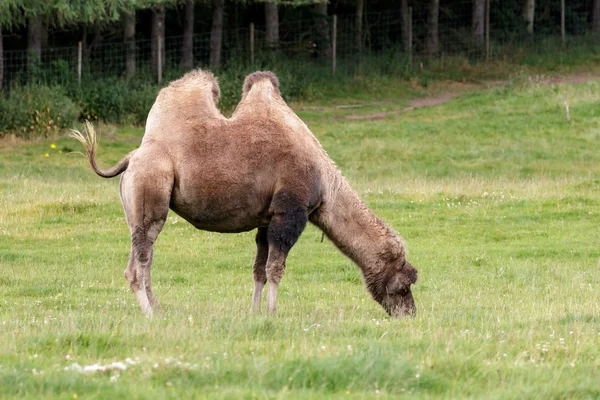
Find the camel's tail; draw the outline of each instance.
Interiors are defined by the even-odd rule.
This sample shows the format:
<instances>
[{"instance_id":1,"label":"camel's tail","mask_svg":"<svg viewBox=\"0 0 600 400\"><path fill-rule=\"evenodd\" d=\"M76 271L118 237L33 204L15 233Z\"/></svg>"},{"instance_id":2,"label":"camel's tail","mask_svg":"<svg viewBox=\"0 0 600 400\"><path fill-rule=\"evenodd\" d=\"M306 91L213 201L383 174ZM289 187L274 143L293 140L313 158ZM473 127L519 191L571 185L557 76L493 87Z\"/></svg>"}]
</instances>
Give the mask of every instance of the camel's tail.
<instances>
[{"instance_id":1,"label":"camel's tail","mask_svg":"<svg viewBox=\"0 0 600 400\"><path fill-rule=\"evenodd\" d=\"M84 146L91 166L95 173L102 177L107 178L115 177L125 171L129 165L129 161L133 153L132 151L123 158L112 168L105 170L101 170L97 165L95 161L95 155L97 147L97 143L96 134L92 124L86 120L85 125L84 133L73 129L71 129L71 137L81 142Z\"/></svg>"}]
</instances>

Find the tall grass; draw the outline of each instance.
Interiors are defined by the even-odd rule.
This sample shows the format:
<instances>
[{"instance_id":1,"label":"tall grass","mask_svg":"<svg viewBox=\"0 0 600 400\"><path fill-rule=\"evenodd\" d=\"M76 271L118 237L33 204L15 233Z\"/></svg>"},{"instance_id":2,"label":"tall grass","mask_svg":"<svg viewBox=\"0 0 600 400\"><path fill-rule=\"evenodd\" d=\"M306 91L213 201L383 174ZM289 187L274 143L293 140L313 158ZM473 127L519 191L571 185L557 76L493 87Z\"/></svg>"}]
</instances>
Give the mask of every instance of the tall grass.
<instances>
[{"instance_id":1,"label":"tall grass","mask_svg":"<svg viewBox=\"0 0 600 400\"><path fill-rule=\"evenodd\" d=\"M343 256L313 227L308 227L292 251L280 289L277 317L249 313L252 290L253 233L223 235L198 231L171 213L155 247L153 274L155 290L164 307L165 315L149 320L142 316L122 274L128 258L129 236L117 194L119 180L103 180L92 174L84 158L69 154L79 146L69 138L0 147L0 369L0 394L6 398L323 398L417 397L422 398L598 398L600 298L598 212L600 204L599 99L600 83L546 86L533 79L502 88L464 96L441 106L392 115L382 120L346 120L345 115L372 112L372 107L341 109L326 105L299 104L300 113L369 207L406 238L410 260L421 272L414 291L418 312L415 319L390 320L364 289L358 268ZM97 154L100 164L112 164L139 144L142 129L122 128L110 135L105 131ZM563 101L570 103L571 121L565 118ZM405 98L391 100L391 106L402 107Z\"/></svg>"}]
</instances>

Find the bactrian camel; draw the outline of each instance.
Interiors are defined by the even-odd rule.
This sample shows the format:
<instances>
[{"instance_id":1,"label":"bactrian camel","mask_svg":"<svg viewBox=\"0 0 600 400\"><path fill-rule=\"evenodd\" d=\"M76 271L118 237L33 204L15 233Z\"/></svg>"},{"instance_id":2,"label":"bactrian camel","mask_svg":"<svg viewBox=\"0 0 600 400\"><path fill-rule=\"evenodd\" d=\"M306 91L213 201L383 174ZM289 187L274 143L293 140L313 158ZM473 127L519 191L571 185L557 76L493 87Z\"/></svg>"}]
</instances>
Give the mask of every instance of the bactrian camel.
<instances>
[{"instance_id":1,"label":"bactrian camel","mask_svg":"<svg viewBox=\"0 0 600 400\"><path fill-rule=\"evenodd\" d=\"M108 178L121 174L120 194L131 236L131 252L125 275L144 313L150 316L159 306L150 281L154 243L163 227L170 208L198 229L226 233L256 230L257 252L253 267L254 283L252 307L259 311L264 286L268 281L267 312L275 314L277 292L286 264L286 257L309 221L321 229L334 244L360 267L368 290L391 316L413 315L416 309L410 287L417 281L417 271L406 259L405 247L400 237L364 205L308 128L285 103L280 94L278 80L272 72L257 72L245 77L242 99L231 118L225 118L217 108L220 91L217 80L209 71L195 70L172 82L160 91L147 119L145 131L140 147L128 154L111 169L99 169L95 161L97 145L93 127L89 124L83 134L73 130L73 135L85 145L92 169L100 176Z\"/></svg>"}]
</instances>

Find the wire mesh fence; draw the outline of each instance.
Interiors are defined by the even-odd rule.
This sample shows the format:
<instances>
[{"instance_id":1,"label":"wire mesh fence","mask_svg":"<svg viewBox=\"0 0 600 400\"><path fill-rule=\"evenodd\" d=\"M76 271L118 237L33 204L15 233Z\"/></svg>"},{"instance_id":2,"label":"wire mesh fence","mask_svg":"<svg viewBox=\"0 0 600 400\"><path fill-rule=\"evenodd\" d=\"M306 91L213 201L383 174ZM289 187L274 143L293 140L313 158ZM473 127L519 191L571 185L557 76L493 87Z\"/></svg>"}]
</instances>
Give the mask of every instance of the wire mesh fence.
<instances>
[{"instance_id":1,"label":"wire mesh fence","mask_svg":"<svg viewBox=\"0 0 600 400\"><path fill-rule=\"evenodd\" d=\"M221 67L236 63L247 64L275 54L296 62L344 65L345 71L355 71L368 65L369 57L391 51L411 62L413 57L438 59L456 55L471 59L482 59L486 48L490 48L488 58L503 58L514 53L515 46L529 45L528 51L544 51L544 46L556 38L560 28L560 15L556 16L555 8L547 15L540 17L546 19L543 35L522 35L524 24L520 15L508 15L498 2L492 1L489 29L490 43L485 47L473 38L471 19L472 0L446 3L440 10L438 25L438 43L435 51L428 50L428 15L426 6L411 9L410 31L411 45L408 49L405 44L407 31L400 8L381 12L365 13L359 35L355 15L337 15L334 29L333 16L311 18L281 22L279 28L280 40L275 49L266 45L266 28L260 25L222 31ZM4 51L4 87L9 86L10 82L43 81L52 81L121 76L125 74L129 44L121 42L105 42L86 46L79 52L77 46L44 48L39 59L26 51ZM181 70L183 36L170 36L158 44L161 48L161 71ZM133 49L137 74L157 74L153 64L157 62L153 56L153 42L149 39L136 39ZM211 32L203 32L193 35L193 66L209 66L211 51ZM568 31L572 38L586 34L590 28L586 27L587 15L586 10L568 9ZM596 36L594 43L600 42Z\"/></svg>"}]
</instances>

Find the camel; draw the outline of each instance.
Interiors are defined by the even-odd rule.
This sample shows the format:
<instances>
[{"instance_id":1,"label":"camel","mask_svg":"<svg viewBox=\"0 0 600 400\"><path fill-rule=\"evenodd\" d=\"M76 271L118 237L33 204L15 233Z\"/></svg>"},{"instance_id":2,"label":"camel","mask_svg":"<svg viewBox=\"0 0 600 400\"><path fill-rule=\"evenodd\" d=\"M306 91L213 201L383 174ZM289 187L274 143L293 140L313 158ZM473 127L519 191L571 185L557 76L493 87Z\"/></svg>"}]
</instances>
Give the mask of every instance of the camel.
<instances>
[{"instance_id":1,"label":"camel","mask_svg":"<svg viewBox=\"0 0 600 400\"><path fill-rule=\"evenodd\" d=\"M75 130L71 135L84 144L92 170L101 177L110 178L121 174L120 194L131 236L131 250L125 276L144 313L150 316L161 307L151 287L151 268L154 243L166 220L169 208L198 229L226 233L256 230L257 253L253 266L254 287L252 309L259 312L264 287L268 281L267 312L275 315L278 288L285 269L287 256L310 220L347 256L359 266L369 293L392 316L414 315L416 310L411 288L417 279L417 271L406 259L406 251L402 239L367 208L351 188L310 130L282 99L277 78L272 72L256 72L245 77L241 101L229 120L216 108L220 92L217 80L209 71L195 70L172 82L160 91L148 116L141 146L128 154L113 167L106 170L99 169L95 160L97 144L93 126L88 123L83 134Z\"/></svg>"}]
</instances>

